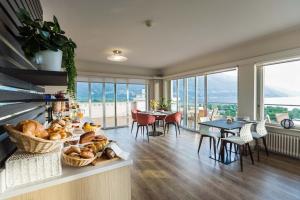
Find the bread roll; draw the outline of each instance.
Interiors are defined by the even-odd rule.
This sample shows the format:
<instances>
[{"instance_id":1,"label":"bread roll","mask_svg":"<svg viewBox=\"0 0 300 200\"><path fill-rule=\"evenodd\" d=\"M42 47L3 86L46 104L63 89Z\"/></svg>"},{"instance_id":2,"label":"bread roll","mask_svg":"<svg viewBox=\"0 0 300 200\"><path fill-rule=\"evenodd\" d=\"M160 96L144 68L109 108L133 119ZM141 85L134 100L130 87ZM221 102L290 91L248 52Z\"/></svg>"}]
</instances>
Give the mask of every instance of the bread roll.
<instances>
[{"instance_id":1,"label":"bread roll","mask_svg":"<svg viewBox=\"0 0 300 200\"><path fill-rule=\"evenodd\" d=\"M48 132L45 130L44 126L37 121L33 120L24 120L19 123L16 128L20 131L27 135L33 136L45 139L47 139L49 136Z\"/></svg>"},{"instance_id":2,"label":"bread roll","mask_svg":"<svg viewBox=\"0 0 300 200\"><path fill-rule=\"evenodd\" d=\"M55 132L56 133L51 133L50 136L50 140L57 140L61 139L61 135L59 133Z\"/></svg>"},{"instance_id":3,"label":"bread roll","mask_svg":"<svg viewBox=\"0 0 300 200\"><path fill-rule=\"evenodd\" d=\"M91 131L92 132L87 132L81 135L80 138L79 143L82 144L90 142L94 139L95 135L95 132Z\"/></svg>"},{"instance_id":4,"label":"bread roll","mask_svg":"<svg viewBox=\"0 0 300 200\"><path fill-rule=\"evenodd\" d=\"M75 153L80 154L81 152L80 148L76 146L72 146L66 150L65 153L66 154L68 155L75 152Z\"/></svg>"},{"instance_id":5,"label":"bread roll","mask_svg":"<svg viewBox=\"0 0 300 200\"><path fill-rule=\"evenodd\" d=\"M93 158L95 156L94 153L93 153L90 151L82 150L80 154L81 157L83 158L90 159L88 158Z\"/></svg>"}]
</instances>

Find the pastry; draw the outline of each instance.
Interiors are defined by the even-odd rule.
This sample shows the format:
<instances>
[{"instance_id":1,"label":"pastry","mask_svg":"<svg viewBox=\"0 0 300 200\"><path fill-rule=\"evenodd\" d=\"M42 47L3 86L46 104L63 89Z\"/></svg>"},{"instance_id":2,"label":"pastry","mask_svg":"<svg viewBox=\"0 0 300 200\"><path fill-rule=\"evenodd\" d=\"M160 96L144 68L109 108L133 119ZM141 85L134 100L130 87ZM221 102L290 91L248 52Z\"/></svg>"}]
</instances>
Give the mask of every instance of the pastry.
<instances>
[{"instance_id":1,"label":"pastry","mask_svg":"<svg viewBox=\"0 0 300 200\"><path fill-rule=\"evenodd\" d=\"M90 142L94 139L95 135L95 132L91 131L89 132L87 132L81 135L80 138L79 143L82 144Z\"/></svg>"},{"instance_id":2,"label":"pastry","mask_svg":"<svg viewBox=\"0 0 300 200\"><path fill-rule=\"evenodd\" d=\"M94 131L98 130L96 129L101 127L102 126L98 125L91 123L85 122L83 126L84 127L82 127L85 132Z\"/></svg>"},{"instance_id":3,"label":"pastry","mask_svg":"<svg viewBox=\"0 0 300 200\"><path fill-rule=\"evenodd\" d=\"M76 146L72 146L66 150L65 153L65 154L70 155L68 154L75 153L80 154L81 152L80 148Z\"/></svg>"},{"instance_id":4,"label":"pastry","mask_svg":"<svg viewBox=\"0 0 300 200\"><path fill-rule=\"evenodd\" d=\"M60 134L62 139L66 138L67 136L67 132L64 130L60 131L59 130L59 134Z\"/></svg>"},{"instance_id":5,"label":"pastry","mask_svg":"<svg viewBox=\"0 0 300 200\"><path fill-rule=\"evenodd\" d=\"M49 139L52 140L57 140L61 139L61 135L59 133L55 132L53 133L51 133Z\"/></svg>"},{"instance_id":6,"label":"pastry","mask_svg":"<svg viewBox=\"0 0 300 200\"><path fill-rule=\"evenodd\" d=\"M90 149L95 153L99 152L98 151L98 148L94 145L96 144L91 143L93 144L88 144L83 147L85 147Z\"/></svg>"},{"instance_id":7,"label":"pastry","mask_svg":"<svg viewBox=\"0 0 300 200\"><path fill-rule=\"evenodd\" d=\"M106 148L105 151L105 155L109 158L111 159L115 157L116 155L114 151L110 148Z\"/></svg>"},{"instance_id":8,"label":"pastry","mask_svg":"<svg viewBox=\"0 0 300 200\"><path fill-rule=\"evenodd\" d=\"M93 158L95 156L93 152L85 150L82 150L80 154L81 157L83 158L90 159L88 158Z\"/></svg>"},{"instance_id":9,"label":"pastry","mask_svg":"<svg viewBox=\"0 0 300 200\"><path fill-rule=\"evenodd\" d=\"M74 158L81 159L80 154L79 154L75 152L71 153L67 156L70 156Z\"/></svg>"},{"instance_id":10,"label":"pastry","mask_svg":"<svg viewBox=\"0 0 300 200\"><path fill-rule=\"evenodd\" d=\"M49 137L49 135L47 131L45 129L42 124L41 125L38 121L32 120L23 120L25 121L21 121L16 127L16 129L22 132L27 135L35 137L37 137L45 139Z\"/></svg>"},{"instance_id":11,"label":"pastry","mask_svg":"<svg viewBox=\"0 0 300 200\"><path fill-rule=\"evenodd\" d=\"M99 141L108 140L106 136L102 135L96 135L93 140L94 141Z\"/></svg>"}]
</instances>

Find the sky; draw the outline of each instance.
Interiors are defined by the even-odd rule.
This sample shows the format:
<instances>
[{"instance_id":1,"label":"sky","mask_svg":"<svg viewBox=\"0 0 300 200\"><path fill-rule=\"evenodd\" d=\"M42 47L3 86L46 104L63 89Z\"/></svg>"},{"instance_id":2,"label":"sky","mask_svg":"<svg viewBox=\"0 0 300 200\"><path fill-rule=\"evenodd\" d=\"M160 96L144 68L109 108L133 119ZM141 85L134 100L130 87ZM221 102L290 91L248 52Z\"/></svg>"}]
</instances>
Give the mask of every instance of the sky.
<instances>
[{"instance_id":1,"label":"sky","mask_svg":"<svg viewBox=\"0 0 300 200\"><path fill-rule=\"evenodd\" d=\"M300 97L300 60L296 61L283 63L273 65L265 66L265 85L269 87L281 90L284 92L298 92Z\"/></svg>"}]
</instances>

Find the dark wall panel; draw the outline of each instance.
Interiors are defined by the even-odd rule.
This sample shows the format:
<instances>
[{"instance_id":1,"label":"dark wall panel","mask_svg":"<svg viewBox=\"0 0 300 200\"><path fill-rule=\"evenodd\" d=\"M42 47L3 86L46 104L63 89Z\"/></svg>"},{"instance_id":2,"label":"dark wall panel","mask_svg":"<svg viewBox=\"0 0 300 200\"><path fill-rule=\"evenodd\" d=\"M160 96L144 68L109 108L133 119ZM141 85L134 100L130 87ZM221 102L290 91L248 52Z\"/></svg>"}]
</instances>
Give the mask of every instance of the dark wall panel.
<instances>
[{"instance_id":1,"label":"dark wall panel","mask_svg":"<svg viewBox=\"0 0 300 200\"><path fill-rule=\"evenodd\" d=\"M44 89L41 87L20 79L22 75L13 73L8 75L7 71L14 69L37 70L37 67L28 60L24 55L18 37L19 36L17 27L21 25L15 13L21 8L25 8L34 19L42 19L43 12L39 0L0 0L0 67L2 70L0 73L0 165L2 166L7 157L13 153L16 148L14 144L9 139L7 134L3 128L3 124L16 124L22 120L27 119L35 119L43 123L45 122L45 114L46 108L43 95Z\"/></svg>"}]
</instances>

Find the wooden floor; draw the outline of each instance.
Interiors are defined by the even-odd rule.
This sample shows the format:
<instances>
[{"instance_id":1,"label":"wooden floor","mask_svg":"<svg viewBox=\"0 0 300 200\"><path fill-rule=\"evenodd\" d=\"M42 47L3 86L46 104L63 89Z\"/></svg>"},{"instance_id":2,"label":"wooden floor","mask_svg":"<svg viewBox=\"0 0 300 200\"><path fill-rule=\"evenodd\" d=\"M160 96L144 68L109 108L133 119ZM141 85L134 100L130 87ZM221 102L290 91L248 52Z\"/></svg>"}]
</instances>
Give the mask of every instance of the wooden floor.
<instances>
[{"instance_id":1,"label":"wooden floor","mask_svg":"<svg viewBox=\"0 0 300 200\"><path fill-rule=\"evenodd\" d=\"M132 200L160 200L167 199L174 200L178 199L183 200L209 200L228 199L233 200L237 199L250 200L258 199L267 200L290 200L300 199L300 161L282 156L272 154L267 158L264 153L261 153L260 162L255 161L255 165L251 165L249 156L244 158L244 172L240 172L239 162L235 162L229 165L223 165L209 158L209 148L206 140L202 145L200 155L197 154L197 148L199 140L199 135L192 132L182 130L181 135L176 139L173 128L167 136L150 137L150 144L139 135L137 140L134 139L135 134L131 134L129 128L121 128L104 131L110 138L116 140L123 149L130 152L134 163L132 170Z\"/></svg>"}]
</instances>

